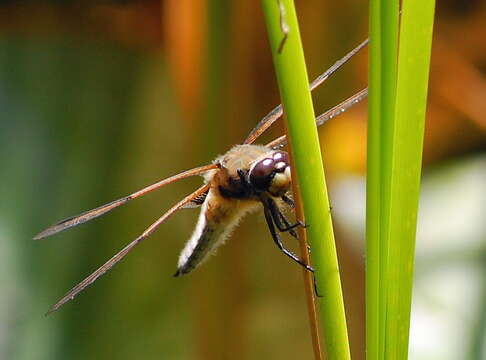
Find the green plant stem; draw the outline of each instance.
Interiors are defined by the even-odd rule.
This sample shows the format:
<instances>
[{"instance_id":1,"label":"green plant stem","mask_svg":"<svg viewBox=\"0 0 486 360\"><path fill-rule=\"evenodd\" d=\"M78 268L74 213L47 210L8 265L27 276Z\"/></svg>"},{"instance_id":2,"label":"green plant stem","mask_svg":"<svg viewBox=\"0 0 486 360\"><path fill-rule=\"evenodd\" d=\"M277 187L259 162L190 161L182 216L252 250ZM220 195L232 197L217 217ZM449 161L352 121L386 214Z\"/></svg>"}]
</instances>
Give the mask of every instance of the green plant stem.
<instances>
[{"instance_id":1,"label":"green plant stem","mask_svg":"<svg viewBox=\"0 0 486 360\"><path fill-rule=\"evenodd\" d=\"M368 141L367 214L367 349L369 358L378 359L383 359L385 335L384 331L386 315L386 271L388 248L388 242L382 240L387 232L389 200L390 162L390 152L385 151L391 147L394 113L396 78L398 15L398 1L375 0L370 2L370 26L372 39L370 49L370 77L371 93L369 105L370 111Z\"/></svg>"},{"instance_id":2,"label":"green plant stem","mask_svg":"<svg viewBox=\"0 0 486 360\"><path fill-rule=\"evenodd\" d=\"M408 355L408 343L413 274L413 266L424 126L434 9L434 0L403 0L399 49L397 36L399 8L398 1L372 0L370 7L370 88L368 140L367 207L367 359L406 359Z\"/></svg>"},{"instance_id":3,"label":"green plant stem","mask_svg":"<svg viewBox=\"0 0 486 360\"><path fill-rule=\"evenodd\" d=\"M391 166L392 162L391 160L393 144L393 132L395 125L395 105L397 78L398 39L399 7L399 0L381 0L381 29L382 39L381 44L382 50L381 67L382 71L381 80L381 112L380 143L382 151L380 153L380 183L382 193L380 197L380 281L379 297L380 309L380 328L379 339L380 359L385 360L384 354L385 340L386 301L388 282L386 281L388 272L389 235L390 211L390 196Z\"/></svg>"},{"instance_id":4,"label":"green plant stem","mask_svg":"<svg viewBox=\"0 0 486 360\"><path fill-rule=\"evenodd\" d=\"M387 284L388 244L390 205L391 160L393 144L393 130L395 126L395 106L397 63L399 0L371 0L370 6L370 88L368 138L367 208L367 271L366 275L367 291L366 299L367 325L367 352L370 359L384 359Z\"/></svg>"},{"instance_id":5,"label":"green plant stem","mask_svg":"<svg viewBox=\"0 0 486 360\"><path fill-rule=\"evenodd\" d=\"M293 154L295 172L303 205L308 236L312 251L312 263L314 267L317 290L322 297L319 297L320 313L326 341L326 352L329 359L349 359L350 355L342 293L330 210L312 102L298 25L293 0L262 0L276 74L285 114L288 136ZM287 36L285 29L289 29Z\"/></svg>"},{"instance_id":6,"label":"green plant stem","mask_svg":"<svg viewBox=\"0 0 486 360\"><path fill-rule=\"evenodd\" d=\"M393 135L394 144L391 167L392 176L390 185L389 248L387 281L389 285L387 297L385 359L406 359L408 355L408 345L413 276L415 242L422 158L424 129L432 36L435 0L404 0L402 6L395 114L395 125Z\"/></svg>"},{"instance_id":7,"label":"green plant stem","mask_svg":"<svg viewBox=\"0 0 486 360\"><path fill-rule=\"evenodd\" d=\"M370 7L369 78L368 112L367 171L366 191L367 195L366 208L366 323L366 349L367 359L379 359L379 340L380 298L379 294L380 288L380 205L381 200L380 171L380 150L381 94L381 29L380 24L381 4L380 0L370 0Z\"/></svg>"}]
</instances>

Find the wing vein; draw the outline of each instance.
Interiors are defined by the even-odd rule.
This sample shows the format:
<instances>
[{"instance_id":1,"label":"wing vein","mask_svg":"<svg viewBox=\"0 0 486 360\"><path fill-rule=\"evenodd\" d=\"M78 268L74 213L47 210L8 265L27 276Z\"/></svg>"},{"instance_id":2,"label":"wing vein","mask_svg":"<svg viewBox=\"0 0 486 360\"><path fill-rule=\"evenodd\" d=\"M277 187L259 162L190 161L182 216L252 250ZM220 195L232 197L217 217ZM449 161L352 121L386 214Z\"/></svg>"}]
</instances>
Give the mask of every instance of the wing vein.
<instances>
[{"instance_id":1,"label":"wing vein","mask_svg":"<svg viewBox=\"0 0 486 360\"><path fill-rule=\"evenodd\" d=\"M99 277L103 275L127 255L133 248L150 235L164 222L178 210L186 204L193 200L196 197L208 190L210 184L206 184L183 199L176 204L165 213L156 221L152 224L138 237L127 245L121 250L95 271L74 287L62 298L54 305L50 308L46 314L47 315L57 310L66 303L73 299L87 287L96 281Z\"/></svg>"},{"instance_id":2,"label":"wing vein","mask_svg":"<svg viewBox=\"0 0 486 360\"><path fill-rule=\"evenodd\" d=\"M366 98L368 93L368 88L365 88L360 91L327 111L316 118L316 124L318 127L322 125L329 120L341 114L354 105ZM286 135L283 135L265 145L271 148L276 148L284 146L287 144L287 140Z\"/></svg>"},{"instance_id":3,"label":"wing vein","mask_svg":"<svg viewBox=\"0 0 486 360\"><path fill-rule=\"evenodd\" d=\"M344 64L364 47L368 44L369 40L368 37L356 47L339 60L335 62L332 66L323 73L313 80L309 85L311 91L312 91L319 86L324 82ZM283 112L283 108L281 104L276 107L261 120L250 133L245 140L243 144L251 144L277 120L282 116Z\"/></svg>"},{"instance_id":4,"label":"wing vein","mask_svg":"<svg viewBox=\"0 0 486 360\"><path fill-rule=\"evenodd\" d=\"M92 220L124 204L149 192L174 182L188 177L198 175L218 167L216 163L207 165L191 169L170 177L148 186L134 193L96 208L68 218L60 221L39 233L33 238L36 240L51 236L60 232Z\"/></svg>"}]
</instances>

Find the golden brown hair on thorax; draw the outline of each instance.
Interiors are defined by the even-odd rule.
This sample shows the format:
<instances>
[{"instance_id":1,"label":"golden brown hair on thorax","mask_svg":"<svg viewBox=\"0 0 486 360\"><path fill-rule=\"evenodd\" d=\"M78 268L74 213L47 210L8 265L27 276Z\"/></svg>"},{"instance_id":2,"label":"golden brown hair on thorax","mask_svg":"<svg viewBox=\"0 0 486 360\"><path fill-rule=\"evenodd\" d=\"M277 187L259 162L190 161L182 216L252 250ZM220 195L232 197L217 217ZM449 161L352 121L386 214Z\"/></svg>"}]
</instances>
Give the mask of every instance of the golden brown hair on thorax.
<instances>
[{"instance_id":1,"label":"golden brown hair on thorax","mask_svg":"<svg viewBox=\"0 0 486 360\"><path fill-rule=\"evenodd\" d=\"M250 199L257 199L263 194L268 192L272 196L279 197L285 194L290 188L290 170L287 153L279 150L274 150L268 147L259 145L237 145L225 154L217 158L215 163L219 165L220 169L212 172L207 178L213 188L218 189L222 196L227 198Z\"/></svg>"}]
</instances>

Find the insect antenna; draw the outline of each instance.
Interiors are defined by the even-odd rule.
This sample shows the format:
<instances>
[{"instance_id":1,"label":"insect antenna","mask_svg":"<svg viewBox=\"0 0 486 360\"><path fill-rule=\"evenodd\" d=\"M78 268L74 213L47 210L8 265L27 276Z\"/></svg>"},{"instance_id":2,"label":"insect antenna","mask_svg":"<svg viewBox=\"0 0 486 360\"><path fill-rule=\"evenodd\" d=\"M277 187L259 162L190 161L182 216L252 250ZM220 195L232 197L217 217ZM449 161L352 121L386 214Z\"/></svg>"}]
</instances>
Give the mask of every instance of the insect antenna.
<instances>
[{"instance_id":1,"label":"insect antenna","mask_svg":"<svg viewBox=\"0 0 486 360\"><path fill-rule=\"evenodd\" d=\"M60 232L84 223L103 215L119 206L126 204L128 201L132 200L171 183L189 177L202 174L219 166L216 164L211 164L188 170L168 178L162 180L156 183L146 187L134 193L91 210L89 210L78 215L70 217L60 221L39 233L33 239L38 240L56 234Z\"/></svg>"},{"instance_id":2,"label":"insect antenna","mask_svg":"<svg viewBox=\"0 0 486 360\"><path fill-rule=\"evenodd\" d=\"M141 235L131 242L90 275L70 290L67 294L48 310L47 315L57 310L66 303L73 299L87 287L96 281L99 277L103 275L121 260L137 245L149 236L163 223L178 210L198 196L208 190L210 184L206 184L180 201L165 213L156 221L145 230Z\"/></svg>"},{"instance_id":3,"label":"insect antenna","mask_svg":"<svg viewBox=\"0 0 486 360\"><path fill-rule=\"evenodd\" d=\"M249 134L245 140L243 144L251 144L277 120L282 116L283 112L283 108L281 104L276 107L261 120ZM365 40L339 60L323 73L316 78L309 86L311 91L312 91L319 86L324 82L335 72L352 57L368 44L369 40L368 38Z\"/></svg>"}]
</instances>

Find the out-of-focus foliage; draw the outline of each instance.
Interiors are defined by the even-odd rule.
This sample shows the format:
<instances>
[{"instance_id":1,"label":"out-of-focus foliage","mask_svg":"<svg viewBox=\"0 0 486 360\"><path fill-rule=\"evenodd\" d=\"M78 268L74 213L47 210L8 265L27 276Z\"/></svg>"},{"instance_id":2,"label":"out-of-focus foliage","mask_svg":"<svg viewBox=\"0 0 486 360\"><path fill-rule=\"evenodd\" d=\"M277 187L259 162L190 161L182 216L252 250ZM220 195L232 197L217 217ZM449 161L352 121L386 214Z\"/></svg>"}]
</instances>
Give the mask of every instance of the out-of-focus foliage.
<instances>
[{"instance_id":1,"label":"out-of-focus foliage","mask_svg":"<svg viewBox=\"0 0 486 360\"><path fill-rule=\"evenodd\" d=\"M260 216L249 216L215 257L192 275L179 279L172 278L179 250L191 232L198 210L183 210L108 274L60 311L45 318L42 313L64 293L142 231L169 206L200 183L200 179L188 180L158 191L92 223L37 243L31 240L32 235L54 221L108 201L187 168L207 163L243 138L260 118L279 101L259 2L233 1L221 9L219 1L170 0L161 2L2 2L0 46L0 164L2 176L0 182L0 359L77 359L118 358L216 359L311 358L311 349L300 270L276 250ZM486 123L485 38L486 5L479 1L438 2L426 131L424 176L428 182L429 167L444 169L447 175L453 157L459 165L473 156L484 156ZM318 74L367 36L367 3L354 0L339 3L313 0L296 2L310 77ZM337 234L353 359L364 358L363 250L352 235L361 231L339 215L339 207L352 210L360 195L343 197L330 194L336 212ZM366 133L366 107L361 105L327 124L321 131L321 142L328 175L336 190L351 176L364 178ZM358 56L314 95L317 114L363 87L367 79L365 53ZM463 358L480 358L484 340L484 296L463 290L462 306L470 309L474 321L464 321L461 328L450 326L443 336L453 338L460 332ZM444 294L457 292L448 265L459 252L434 251L434 262L420 252L433 238L422 234L418 239L417 297L422 295L428 268L444 282ZM448 182L438 177L436 188L446 187L441 197L458 197L479 184ZM444 216L419 222L419 228L440 228L458 217L439 206L433 211ZM473 231L477 218L466 216L476 209L471 201L457 204L464 217L464 229ZM455 264L476 264L485 250L479 245ZM485 235L466 231L449 241L459 245ZM441 358L433 349L423 353L417 344L412 358ZM441 322L459 318L457 314L441 307ZM431 322L414 319L422 328ZM423 198L434 190L423 187ZM455 346L455 342L444 340L441 345ZM441 305L433 298L426 306ZM412 313L420 316L423 307Z\"/></svg>"}]
</instances>

